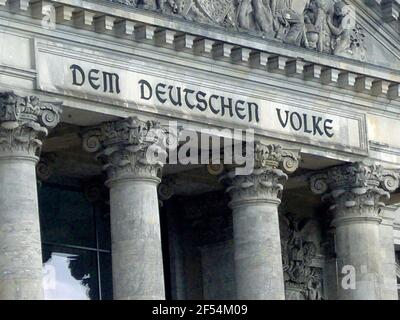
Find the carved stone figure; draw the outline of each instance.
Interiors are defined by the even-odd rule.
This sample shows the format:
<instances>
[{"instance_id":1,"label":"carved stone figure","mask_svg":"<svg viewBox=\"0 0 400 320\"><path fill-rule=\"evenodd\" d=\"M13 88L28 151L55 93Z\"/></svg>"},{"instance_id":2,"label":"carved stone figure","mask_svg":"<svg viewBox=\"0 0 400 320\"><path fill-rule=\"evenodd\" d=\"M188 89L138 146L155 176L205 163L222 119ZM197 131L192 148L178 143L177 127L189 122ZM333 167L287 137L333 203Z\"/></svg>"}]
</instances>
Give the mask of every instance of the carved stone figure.
<instances>
[{"instance_id":1,"label":"carved stone figure","mask_svg":"<svg viewBox=\"0 0 400 320\"><path fill-rule=\"evenodd\" d=\"M146 9L153 10L157 9L157 0L137 0L137 5L142 8Z\"/></svg>"},{"instance_id":2,"label":"carved stone figure","mask_svg":"<svg viewBox=\"0 0 400 320\"><path fill-rule=\"evenodd\" d=\"M235 10L235 0L221 0L217 1L201 0L182 0L177 2L178 8L182 8L179 11L182 16L187 19L200 22L224 26L231 26L235 25L236 21Z\"/></svg>"},{"instance_id":3,"label":"carved stone figure","mask_svg":"<svg viewBox=\"0 0 400 320\"><path fill-rule=\"evenodd\" d=\"M332 38L332 44L333 54L338 55L351 57L354 56L363 60L365 53L365 49L362 43L365 36L360 32L360 28L356 26L355 18L351 14L351 7L342 1L335 3L334 8L328 20L328 24L333 37Z\"/></svg>"},{"instance_id":4,"label":"carved stone figure","mask_svg":"<svg viewBox=\"0 0 400 320\"><path fill-rule=\"evenodd\" d=\"M249 30L252 28L251 18L253 11L252 0L242 0L240 3L238 10L238 21L239 27Z\"/></svg>"},{"instance_id":5,"label":"carved stone figure","mask_svg":"<svg viewBox=\"0 0 400 320\"><path fill-rule=\"evenodd\" d=\"M180 13L182 9L182 1L168 0L158 0L158 6L161 11L161 12L171 14L180 14Z\"/></svg>"},{"instance_id":6,"label":"carved stone figure","mask_svg":"<svg viewBox=\"0 0 400 320\"><path fill-rule=\"evenodd\" d=\"M253 0L253 8L254 12L255 20L260 30L261 31L268 34L269 33L273 32L273 15L269 4L268 1L264 0Z\"/></svg>"},{"instance_id":7,"label":"carved stone figure","mask_svg":"<svg viewBox=\"0 0 400 320\"><path fill-rule=\"evenodd\" d=\"M313 259L316 257L317 249L317 244L305 239L304 231L307 230L307 225L313 220L298 220L293 214L289 213L280 217L280 225L282 252L282 257L287 299L294 300L322 300L322 279L321 270L312 266Z\"/></svg>"},{"instance_id":8,"label":"carved stone figure","mask_svg":"<svg viewBox=\"0 0 400 320\"><path fill-rule=\"evenodd\" d=\"M167 14L178 15L188 20L242 30L259 33L265 38L274 38L285 43L318 51L362 60L365 58L364 33L362 29L356 22L355 14L351 14L350 6L339 0L201 0L110 0L116 2L151 10L157 10Z\"/></svg>"},{"instance_id":9,"label":"carved stone figure","mask_svg":"<svg viewBox=\"0 0 400 320\"><path fill-rule=\"evenodd\" d=\"M307 286L307 300L323 300L322 289L322 285L320 275L313 275L309 280Z\"/></svg>"},{"instance_id":10,"label":"carved stone figure","mask_svg":"<svg viewBox=\"0 0 400 320\"><path fill-rule=\"evenodd\" d=\"M293 0L271 0L271 7L275 20L276 38L280 39L287 43L301 45L305 35L303 11L305 10L305 1L298 1L296 7L293 7ZM299 7L300 2L304 5Z\"/></svg>"}]
</instances>

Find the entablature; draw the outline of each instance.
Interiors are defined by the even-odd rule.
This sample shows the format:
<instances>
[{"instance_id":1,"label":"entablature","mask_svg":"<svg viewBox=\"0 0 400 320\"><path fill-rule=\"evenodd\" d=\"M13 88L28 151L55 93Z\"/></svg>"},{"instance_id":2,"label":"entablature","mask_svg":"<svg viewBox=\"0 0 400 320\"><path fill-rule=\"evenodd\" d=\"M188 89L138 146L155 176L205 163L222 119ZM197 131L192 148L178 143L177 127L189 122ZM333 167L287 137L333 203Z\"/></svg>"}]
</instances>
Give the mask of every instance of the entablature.
<instances>
[{"instance_id":1,"label":"entablature","mask_svg":"<svg viewBox=\"0 0 400 320\"><path fill-rule=\"evenodd\" d=\"M0 4L7 10L42 20L42 27L52 30L59 25L65 25L125 39L131 41L142 42L176 51L183 51L201 57L216 60L223 60L235 65L244 65L254 69L283 74L290 77L299 77L307 81L316 81L324 85L334 85L359 93L365 93L371 96L382 97L391 100L400 99L400 71L340 56L317 52L271 39L266 39L250 33L242 33L212 25L180 19L170 15L163 15L153 11L106 1L88 1L60 0L56 1L2 0Z\"/></svg>"},{"instance_id":2,"label":"entablature","mask_svg":"<svg viewBox=\"0 0 400 320\"><path fill-rule=\"evenodd\" d=\"M134 85L142 74L154 86L158 84L149 79L156 77L190 87L202 88L209 95L218 91L220 97L245 97L249 102L260 101L264 119L270 119L272 111L277 127L264 123L255 126L257 135L274 141L284 141L294 146L301 146L304 153L345 161L360 161L367 157L396 166L400 161L400 144L394 140L400 133L397 123L400 112L400 72L346 58L314 52L306 49L256 37L214 28L204 29L204 25L163 16L151 11L136 9L121 10L122 6L104 1L88 6L89 1L43 1L27 2L27 10L18 10L18 15L6 11L15 10L10 0L0 13L2 31L33 40L32 66L23 68L1 65L0 74L32 80L35 94L61 98L69 111L75 110L74 118L65 118L66 122L78 124L81 112L93 112L109 117L129 117L134 113L166 120L176 119L194 129L203 127L205 123L212 128L223 128L227 126L243 128L244 123L222 122L212 115L201 118L190 113L184 115L173 108L162 108L162 104L141 104L137 98L128 95L120 97L100 95L93 91L70 89L60 77L66 77L73 58L87 74L93 65L120 74L131 73L130 78L136 81L120 81ZM324 115L340 125L341 141L328 141L306 138L314 116L318 119ZM301 126L305 134L299 135L288 131L288 126L281 128L293 113L294 117L307 115L308 126ZM57 25L44 27L39 17L46 17L49 3L55 7ZM69 4L71 16L59 13L69 11L60 2ZM1 79L2 85L15 87ZM280 105L287 108L277 114ZM71 63L65 68L61 61ZM85 11L93 13L92 18L85 19L91 16ZM48 78L42 76L48 74L53 76Z\"/></svg>"}]
</instances>

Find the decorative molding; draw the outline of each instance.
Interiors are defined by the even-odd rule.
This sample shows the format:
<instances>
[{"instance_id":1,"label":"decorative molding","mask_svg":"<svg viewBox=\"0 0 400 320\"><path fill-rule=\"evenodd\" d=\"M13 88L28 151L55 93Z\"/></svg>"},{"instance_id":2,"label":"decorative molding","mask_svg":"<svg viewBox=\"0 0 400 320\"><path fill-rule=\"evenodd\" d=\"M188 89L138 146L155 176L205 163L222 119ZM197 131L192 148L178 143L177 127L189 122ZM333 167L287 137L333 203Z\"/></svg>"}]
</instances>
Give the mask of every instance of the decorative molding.
<instances>
[{"instance_id":1,"label":"decorative molding","mask_svg":"<svg viewBox=\"0 0 400 320\"><path fill-rule=\"evenodd\" d=\"M39 2L43 2L42 6L50 4L56 7L56 22L111 35L149 43L174 50L190 52L212 59L225 59L234 64L246 65L252 68L262 69L272 73L284 74L289 77L300 77L307 81L317 81L325 85L335 85L374 96L385 97L390 100L400 99L400 80L388 70L383 71L376 68L362 67L352 61L356 56L363 57L362 42L363 34L358 26L349 31L340 27L340 9L336 14L331 4L327 7L319 8L318 0L311 0L314 5L303 12L283 7L291 2L287 0L281 2L279 12L273 15L274 27L272 36L266 36L262 30L249 31L254 42L243 41L243 32L235 32L235 36L230 37L222 36L218 27L206 37L191 27L189 32L183 26L188 24L184 20L215 24L219 19L199 20L189 17L196 6L190 5L185 6L187 10L181 10L177 0L156 2L162 3L161 7L154 6L152 1L150 6L137 5L137 1L130 2L110 1L114 3L112 13L104 2L95 6L91 3L82 2L78 5L70 0L54 1L39 0L34 3L37 8ZM313 42L320 29L312 12L316 7L323 18L324 43L328 44L330 38L336 45L331 48L336 55L353 58L342 61L329 60L325 57L300 53L295 50L290 51L277 45L279 40L296 46L299 38L304 40L300 43ZM251 7L259 3L261 10L254 10L247 16L263 11L262 6L267 6L263 1L246 1ZM210 0L194 0L186 3L202 3L203 8L209 7ZM39 18L33 14L37 10L27 10L19 9L19 13ZM266 50L262 38L274 38ZM247 29L242 27L227 28L229 33ZM299 24L296 20L299 16L312 17ZM340 0L338 6L345 12L348 7ZM158 15L157 12L167 12L171 5L174 9L168 14ZM127 12L122 11L124 4L133 8ZM174 19L171 25L171 15L184 17L184 19ZM228 2L234 3L228 0L218 0L218 3ZM328 46L320 44L320 48L327 50ZM198 12L207 16L204 9ZM358 79L357 85L353 85L354 79ZM27 2L27 6L33 6L32 2ZM86 17L83 21L78 17ZM304 29L305 35L299 31ZM318 47L313 51L321 51ZM256 39L258 34L261 42ZM346 14L346 19L352 16ZM154 21L159 21L156 26ZM350 74L350 79L345 77ZM239 20L239 14L235 19Z\"/></svg>"},{"instance_id":2,"label":"decorative molding","mask_svg":"<svg viewBox=\"0 0 400 320\"><path fill-rule=\"evenodd\" d=\"M375 141L370 140L369 143L369 149L372 151L384 153L393 155L398 156L400 156L400 148L395 146L393 146Z\"/></svg>"},{"instance_id":3,"label":"decorative molding","mask_svg":"<svg viewBox=\"0 0 400 320\"><path fill-rule=\"evenodd\" d=\"M254 153L254 169L252 174L248 175L237 175L235 169L231 170L228 174L220 178L231 186L227 188L227 192L231 195L232 201L230 205L233 206L240 204L244 201L266 201L280 203L279 197L283 189L283 184L289 178L283 170L289 173L293 173L298 167L300 158L298 153L284 149L279 145L265 145L260 143L256 143Z\"/></svg>"},{"instance_id":4,"label":"decorative molding","mask_svg":"<svg viewBox=\"0 0 400 320\"><path fill-rule=\"evenodd\" d=\"M255 149L255 169L275 169L281 167L284 171L288 173L292 173L297 170L299 165L300 157L298 153L288 150L283 149L281 145L265 145L257 142Z\"/></svg>"},{"instance_id":5,"label":"decorative molding","mask_svg":"<svg viewBox=\"0 0 400 320\"><path fill-rule=\"evenodd\" d=\"M389 23L400 20L400 4L398 0L364 0L364 1L367 5L371 7L382 17L385 22Z\"/></svg>"},{"instance_id":6,"label":"decorative molding","mask_svg":"<svg viewBox=\"0 0 400 320\"><path fill-rule=\"evenodd\" d=\"M260 100L259 117L267 119L271 117L271 121L261 121L258 125L254 125L256 135L290 141L297 144L306 144L326 150L334 150L354 154L368 155L368 146L366 132L366 115L351 108L350 103L340 103L340 109L331 108L327 112L325 99L311 99L311 95L318 93L320 89L313 89L308 93L309 97L290 101L265 89L267 78L258 79L258 74L255 73L251 80L257 79L259 86L250 85L244 82L245 87L239 87L228 81L221 86L221 79L230 67L226 66L219 70L217 65L213 70L217 77L211 77L203 72L194 77L180 69L174 74L169 74L164 77L159 77L164 67L160 66L131 65L129 58L115 60L107 55L101 55L94 51L87 51L83 52L69 45L65 45L61 51L58 47L58 43L36 41L37 65L39 73L38 89L44 91L77 97L101 104L107 108L108 103L118 107L118 111L129 113L139 106L150 105L146 110L156 115L166 111L170 117L181 118L183 109L181 108L159 103L153 94L154 101L147 102L131 94L140 91L122 89L120 94L112 95L94 90L89 86L78 87L71 85L71 81L67 82L60 80L64 69L60 67L57 72L50 74L47 71L48 60L56 65L77 63L84 68L94 64L99 68L113 68L114 72L120 75L120 80L133 82L132 77L137 80L146 79L154 86L158 81L173 82L180 87L187 87L195 89L200 86L204 92L216 90L222 94L231 95L237 99L248 98ZM305 113L330 118L341 125L335 127L339 131L333 139L317 136L310 140L310 136L302 130L298 131L288 130L282 127L277 120L275 109L280 106L287 108L300 114ZM226 117L220 117L193 109L189 111L191 119L208 125L212 124L223 128L232 123L226 112ZM132 104L132 108L126 108L127 103ZM349 119L349 124L345 124L344 118ZM354 132L358 133L356 139L349 137L354 137ZM280 81L279 86L287 85ZM238 119L232 118L235 122L239 123ZM302 86L296 90L306 88ZM264 103L268 106L260 106Z\"/></svg>"},{"instance_id":7,"label":"decorative molding","mask_svg":"<svg viewBox=\"0 0 400 320\"><path fill-rule=\"evenodd\" d=\"M323 1L317 0L278 1L248 0L241 1L227 0L195 0L141 1L109 0L121 4L160 12L164 14L179 16L186 20L215 25L239 32L249 32L265 38L278 40L284 43L302 47L312 50L363 60L365 55L364 34L362 29L357 23L355 14L345 2L340 0L336 1L332 0Z\"/></svg>"},{"instance_id":8,"label":"decorative molding","mask_svg":"<svg viewBox=\"0 0 400 320\"><path fill-rule=\"evenodd\" d=\"M151 121L144 122L136 118L128 118L126 119L105 123L98 127L92 128L83 133L83 147L87 152L97 153L97 157L104 163L103 169L107 172L110 180L116 179L133 178L149 178L155 179L159 182L162 168L166 160L166 146L165 148L167 130L157 122Z\"/></svg>"},{"instance_id":9,"label":"decorative molding","mask_svg":"<svg viewBox=\"0 0 400 320\"><path fill-rule=\"evenodd\" d=\"M381 165L369 165L362 163L355 163L334 167L324 172L311 176L310 180L312 193L323 195L323 199L332 202L330 209L335 212L335 218L375 218L379 218L379 208L386 205L380 200L383 198L390 198L390 193L394 192L399 186L400 173L395 171L385 170Z\"/></svg>"},{"instance_id":10,"label":"decorative molding","mask_svg":"<svg viewBox=\"0 0 400 320\"><path fill-rule=\"evenodd\" d=\"M0 157L26 156L35 158L36 160L40 153L42 145L42 141L48 134L49 130L53 128L60 122L61 108L61 103L54 103L42 102L35 96L23 97L17 95L11 91L4 91L0 93Z\"/></svg>"}]
</instances>

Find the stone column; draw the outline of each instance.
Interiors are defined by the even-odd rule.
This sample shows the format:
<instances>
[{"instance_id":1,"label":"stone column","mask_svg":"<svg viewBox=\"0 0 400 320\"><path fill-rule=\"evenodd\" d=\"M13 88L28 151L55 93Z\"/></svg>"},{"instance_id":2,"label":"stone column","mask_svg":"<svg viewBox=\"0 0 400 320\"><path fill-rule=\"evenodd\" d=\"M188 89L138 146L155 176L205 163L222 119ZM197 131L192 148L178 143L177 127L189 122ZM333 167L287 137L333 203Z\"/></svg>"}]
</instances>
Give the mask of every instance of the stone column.
<instances>
[{"instance_id":1,"label":"stone column","mask_svg":"<svg viewBox=\"0 0 400 320\"><path fill-rule=\"evenodd\" d=\"M332 168L325 172L311 177L311 190L317 194L324 194L323 199L332 202L331 209L334 213L334 219L332 223L335 228L335 247L337 258L338 300L382 300L383 272L379 229L381 221L380 210L384 205L380 200L390 197L390 193L397 189L399 185L399 175L394 172L388 171L377 165L368 165L361 163L356 163Z\"/></svg>"},{"instance_id":2,"label":"stone column","mask_svg":"<svg viewBox=\"0 0 400 320\"><path fill-rule=\"evenodd\" d=\"M396 271L396 259L395 255L394 234L393 226L395 218L395 214L399 207L393 206L387 206L381 211L382 222L380 226L380 233L381 255L383 266L383 275L382 298L385 300L398 300L397 280Z\"/></svg>"},{"instance_id":3,"label":"stone column","mask_svg":"<svg viewBox=\"0 0 400 320\"><path fill-rule=\"evenodd\" d=\"M163 129L155 122L143 122L135 118L129 118L123 120L107 123L84 134L84 146L87 151L98 152L98 157L102 160L109 179L106 184L110 189L112 252L113 286L115 299L120 300L165 299L164 279L160 229L159 206L157 191L157 187L160 182L161 172L165 158L164 152L159 149L159 143L162 139Z\"/></svg>"},{"instance_id":4,"label":"stone column","mask_svg":"<svg viewBox=\"0 0 400 320\"><path fill-rule=\"evenodd\" d=\"M266 145L257 144L255 150L255 162L254 171L249 175L237 175L237 170L232 170L225 178L231 185L228 189L232 200L229 204L233 211L233 221L235 260L235 269L237 293L237 299L242 300L284 300L285 296L278 211L278 207L281 202L280 197L283 187L283 183L288 177L279 167L283 167L287 172L294 172L298 166L299 156L291 152L284 150L278 145Z\"/></svg>"},{"instance_id":5,"label":"stone column","mask_svg":"<svg viewBox=\"0 0 400 320\"><path fill-rule=\"evenodd\" d=\"M55 104L41 103L36 97L21 97L11 92L0 92L0 245L0 299L14 300L27 299L31 300L44 298L42 286L42 259L35 166L38 161L42 143L41 140L47 136L49 129L54 127L59 123L61 109L60 105Z\"/></svg>"}]
</instances>

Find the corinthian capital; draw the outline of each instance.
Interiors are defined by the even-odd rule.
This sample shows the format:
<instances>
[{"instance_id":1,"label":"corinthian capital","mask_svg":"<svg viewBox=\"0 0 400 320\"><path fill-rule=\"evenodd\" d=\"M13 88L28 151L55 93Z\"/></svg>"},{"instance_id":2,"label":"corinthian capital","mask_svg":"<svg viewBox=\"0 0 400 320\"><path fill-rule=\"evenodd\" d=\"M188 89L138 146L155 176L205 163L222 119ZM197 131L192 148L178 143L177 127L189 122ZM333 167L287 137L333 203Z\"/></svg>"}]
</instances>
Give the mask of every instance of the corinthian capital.
<instances>
[{"instance_id":1,"label":"corinthian capital","mask_svg":"<svg viewBox=\"0 0 400 320\"><path fill-rule=\"evenodd\" d=\"M356 163L334 167L322 173L317 174L311 177L311 190L316 194L323 195L323 200L327 200L332 202L331 209L336 211L337 215L351 215L351 213L359 214L361 208L370 216L378 216L378 209L385 205L381 200L390 198L390 193L394 192L399 186L400 173L395 171L387 170L379 165L367 165L363 163Z\"/></svg>"},{"instance_id":2,"label":"corinthian capital","mask_svg":"<svg viewBox=\"0 0 400 320\"><path fill-rule=\"evenodd\" d=\"M42 139L47 136L49 130L55 127L60 122L61 107L61 103L54 103L40 102L38 98L33 96L27 97L22 97L17 95L11 91L0 92L0 157L6 157L15 155L37 157L40 152L42 144Z\"/></svg>"},{"instance_id":3,"label":"corinthian capital","mask_svg":"<svg viewBox=\"0 0 400 320\"><path fill-rule=\"evenodd\" d=\"M266 201L280 203L279 197L283 187L284 183L288 178L286 173L292 173L298 168L300 157L298 153L293 151L283 149L280 145L265 145L260 143L256 143L254 153L254 171L249 175L237 175L236 170L230 171L222 180L226 181L230 186L227 190L230 194L232 199L231 206L244 201Z\"/></svg>"},{"instance_id":4,"label":"corinthian capital","mask_svg":"<svg viewBox=\"0 0 400 320\"><path fill-rule=\"evenodd\" d=\"M122 120L104 123L83 133L83 146L86 151L96 153L97 157L104 163L104 170L107 172L110 179L130 178L159 178L161 174L161 170L166 160L167 129L156 122L152 121L145 122L135 118L128 118Z\"/></svg>"},{"instance_id":5,"label":"corinthian capital","mask_svg":"<svg viewBox=\"0 0 400 320\"><path fill-rule=\"evenodd\" d=\"M297 151L296 152L284 149L282 146L274 144L267 145L260 143L256 143L255 148L255 169L274 169L279 168L283 169L286 173L292 173L297 170L299 163L300 157Z\"/></svg>"}]
</instances>

